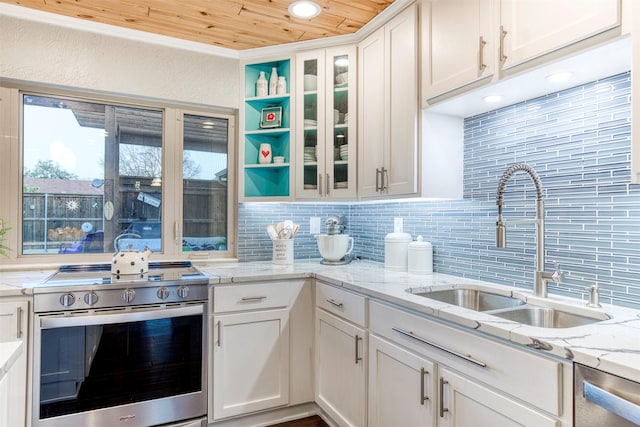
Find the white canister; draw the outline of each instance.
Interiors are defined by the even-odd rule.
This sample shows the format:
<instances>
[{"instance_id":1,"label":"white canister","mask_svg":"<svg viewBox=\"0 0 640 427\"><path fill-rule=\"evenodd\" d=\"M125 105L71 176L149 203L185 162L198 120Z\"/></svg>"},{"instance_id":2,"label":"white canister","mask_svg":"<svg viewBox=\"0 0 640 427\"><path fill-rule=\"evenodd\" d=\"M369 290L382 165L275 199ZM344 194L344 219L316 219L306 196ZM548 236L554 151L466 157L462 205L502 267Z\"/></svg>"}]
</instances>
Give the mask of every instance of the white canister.
<instances>
[{"instance_id":1,"label":"white canister","mask_svg":"<svg viewBox=\"0 0 640 427\"><path fill-rule=\"evenodd\" d=\"M408 246L412 241L411 235L407 233L390 233L385 236L385 269L396 271L407 271L408 265Z\"/></svg>"},{"instance_id":2,"label":"white canister","mask_svg":"<svg viewBox=\"0 0 640 427\"><path fill-rule=\"evenodd\" d=\"M423 274L425 275L433 273L433 250L432 245L424 240L422 236L418 236L416 241L409 243L408 248L408 273L413 274Z\"/></svg>"}]
</instances>

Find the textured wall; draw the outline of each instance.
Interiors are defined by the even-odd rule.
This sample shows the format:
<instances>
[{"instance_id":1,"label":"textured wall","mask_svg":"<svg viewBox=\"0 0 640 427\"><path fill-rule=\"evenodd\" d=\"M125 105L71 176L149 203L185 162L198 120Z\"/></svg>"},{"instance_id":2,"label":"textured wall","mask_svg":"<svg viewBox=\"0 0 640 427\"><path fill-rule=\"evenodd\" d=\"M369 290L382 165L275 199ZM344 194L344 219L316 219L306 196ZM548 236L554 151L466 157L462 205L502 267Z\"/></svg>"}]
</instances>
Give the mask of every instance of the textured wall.
<instances>
[{"instance_id":1,"label":"textured wall","mask_svg":"<svg viewBox=\"0 0 640 427\"><path fill-rule=\"evenodd\" d=\"M0 14L0 78L12 79L122 94L222 107L237 108L239 104L239 65L238 60L146 43L27 20Z\"/></svg>"},{"instance_id":2,"label":"textured wall","mask_svg":"<svg viewBox=\"0 0 640 427\"><path fill-rule=\"evenodd\" d=\"M535 225L519 224L508 227L508 248L495 249L496 191L498 182L505 168L513 162L526 162L535 168L541 179L546 198L546 270L552 270L552 260L557 260L566 274L565 283L550 285L550 292L586 298L585 288L595 283L600 284L602 301L640 309L640 185L630 185L630 75L627 73L465 119L464 200L436 202L353 203L348 207L350 232L355 238L356 254L377 261L384 261L384 236L393 230L393 217L404 217L405 230L415 236L422 235L434 245L434 271L532 289L535 268ZM518 173L506 184L505 219L535 218L535 192L533 184L526 174ZM304 220L325 206L309 204L296 207L296 213ZM240 211L241 223L249 208L244 206ZM251 259L260 259L257 249Z\"/></svg>"}]
</instances>

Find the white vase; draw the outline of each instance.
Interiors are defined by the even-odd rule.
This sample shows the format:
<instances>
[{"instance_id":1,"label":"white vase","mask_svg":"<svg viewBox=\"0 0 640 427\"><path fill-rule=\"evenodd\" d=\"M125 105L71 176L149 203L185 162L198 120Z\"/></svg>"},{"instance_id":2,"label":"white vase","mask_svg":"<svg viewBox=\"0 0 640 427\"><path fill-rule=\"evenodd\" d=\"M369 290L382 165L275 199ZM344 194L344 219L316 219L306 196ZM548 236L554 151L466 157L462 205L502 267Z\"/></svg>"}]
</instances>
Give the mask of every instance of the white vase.
<instances>
[{"instance_id":1,"label":"white vase","mask_svg":"<svg viewBox=\"0 0 640 427\"><path fill-rule=\"evenodd\" d=\"M284 76L279 76L278 79L276 89L276 94L279 95L283 95L287 93L286 90L286 80Z\"/></svg>"},{"instance_id":2,"label":"white vase","mask_svg":"<svg viewBox=\"0 0 640 427\"><path fill-rule=\"evenodd\" d=\"M271 96L275 96L277 92L277 88L278 76L277 69L273 66L269 81L269 95Z\"/></svg>"},{"instance_id":3,"label":"white vase","mask_svg":"<svg viewBox=\"0 0 640 427\"><path fill-rule=\"evenodd\" d=\"M258 163L261 164L270 164L272 161L272 154L271 145L268 143L262 143L259 148L258 159Z\"/></svg>"},{"instance_id":4,"label":"white vase","mask_svg":"<svg viewBox=\"0 0 640 427\"><path fill-rule=\"evenodd\" d=\"M268 84L264 71L260 71L259 77L256 83L256 96L259 97L263 97L268 95Z\"/></svg>"}]
</instances>

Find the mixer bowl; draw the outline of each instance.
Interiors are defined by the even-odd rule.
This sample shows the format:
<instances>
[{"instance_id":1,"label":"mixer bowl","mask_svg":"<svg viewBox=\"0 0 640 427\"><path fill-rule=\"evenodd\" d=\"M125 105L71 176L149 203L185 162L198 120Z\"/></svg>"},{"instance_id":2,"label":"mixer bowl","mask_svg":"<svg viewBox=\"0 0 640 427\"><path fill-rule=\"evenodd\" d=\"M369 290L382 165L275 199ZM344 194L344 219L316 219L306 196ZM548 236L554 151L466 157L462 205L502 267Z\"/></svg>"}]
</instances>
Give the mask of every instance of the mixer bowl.
<instances>
[{"instance_id":1,"label":"mixer bowl","mask_svg":"<svg viewBox=\"0 0 640 427\"><path fill-rule=\"evenodd\" d=\"M318 248L321 255L326 261L340 261L353 250L353 238L346 234L339 234L327 235L315 235L318 244Z\"/></svg>"}]
</instances>

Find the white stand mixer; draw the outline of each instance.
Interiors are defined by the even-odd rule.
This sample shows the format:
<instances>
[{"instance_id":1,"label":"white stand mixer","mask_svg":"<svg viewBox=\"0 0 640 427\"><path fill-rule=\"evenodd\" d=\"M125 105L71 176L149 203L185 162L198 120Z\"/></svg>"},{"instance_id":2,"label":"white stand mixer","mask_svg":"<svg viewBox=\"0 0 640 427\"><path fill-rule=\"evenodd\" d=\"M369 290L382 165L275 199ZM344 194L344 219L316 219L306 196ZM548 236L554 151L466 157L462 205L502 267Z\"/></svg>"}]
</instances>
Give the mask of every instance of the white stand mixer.
<instances>
[{"instance_id":1,"label":"white stand mixer","mask_svg":"<svg viewBox=\"0 0 640 427\"><path fill-rule=\"evenodd\" d=\"M350 263L354 257L350 255L353 249L353 238L347 234L343 234L346 227L346 217L333 215L327 218L325 222L327 229L327 234L315 235L320 253L323 258L320 264L331 265L341 265Z\"/></svg>"}]
</instances>

